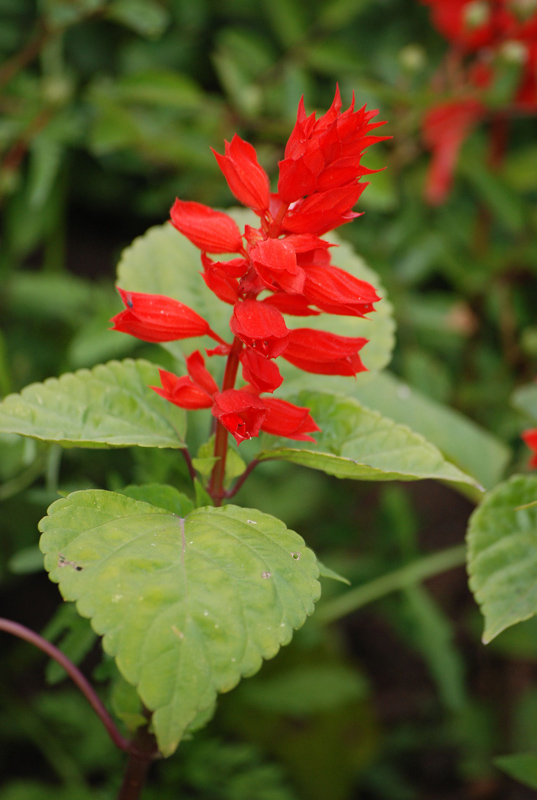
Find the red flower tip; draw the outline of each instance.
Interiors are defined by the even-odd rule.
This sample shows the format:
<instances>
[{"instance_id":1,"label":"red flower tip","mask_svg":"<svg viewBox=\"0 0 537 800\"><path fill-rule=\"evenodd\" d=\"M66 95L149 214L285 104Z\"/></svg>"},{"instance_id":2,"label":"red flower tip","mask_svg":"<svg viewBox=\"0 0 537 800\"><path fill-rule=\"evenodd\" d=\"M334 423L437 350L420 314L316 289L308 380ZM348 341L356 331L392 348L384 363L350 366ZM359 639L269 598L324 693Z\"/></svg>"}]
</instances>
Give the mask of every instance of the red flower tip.
<instances>
[{"instance_id":1,"label":"red flower tip","mask_svg":"<svg viewBox=\"0 0 537 800\"><path fill-rule=\"evenodd\" d=\"M199 203L191 201L182 201L177 198L170 212L172 225L202 251L212 253L235 253L243 251L241 232L234 220L226 214Z\"/></svg>"},{"instance_id":2,"label":"red flower tip","mask_svg":"<svg viewBox=\"0 0 537 800\"><path fill-rule=\"evenodd\" d=\"M256 152L253 146L235 134L232 139L231 143L225 142L225 154L222 155L213 150L215 157L232 193L242 204L250 208L259 215L263 215L269 208L270 198L269 180L265 171L258 162Z\"/></svg>"},{"instance_id":3,"label":"red flower tip","mask_svg":"<svg viewBox=\"0 0 537 800\"><path fill-rule=\"evenodd\" d=\"M255 269L267 287L273 289L280 289L286 292L300 294L303 289L305 276L303 271L297 264L296 252L291 244L285 240L272 238L261 241L249 248L249 254Z\"/></svg>"},{"instance_id":4,"label":"red flower tip","mask_svg":"<svg viewBox=\"0 0 537 800\"><path fill-rule=\"evenodd\" d=\"M374 287L367 282L359 279L335 266L327 265L321 266L312 264L304 267L306 278L303 292L308 302L316 306L327 313L354 316L362 316L374 310L373 304L380 299Z\"/></svg>"},{"instance_id":5,"label":"red flower tip","mask_svg":"<svg viewBox=\"0 0 537 800\"><path fill-rule=\"evenodd\" d=\"M244 390L229 389L221 393L215 393L212 413L233 436L238 444L253 437L257 437L267 413L264 403L256 395Z\"/></svg>"},{"instance_id":6,"label":"red flower tip","mask_svg":"<svg viewBox=\"0 0 537 800\"><path fill-rule=\"evenodd\" d=\"M127 333L144 341L157 343L178 340L207 334L212 335L211 330L207 322L193 310L180 302L166 296L126 291L118 287L118 291L127 309L116 315L110 320L113 324L112 330Z\"/></svg>"}]
</instances>

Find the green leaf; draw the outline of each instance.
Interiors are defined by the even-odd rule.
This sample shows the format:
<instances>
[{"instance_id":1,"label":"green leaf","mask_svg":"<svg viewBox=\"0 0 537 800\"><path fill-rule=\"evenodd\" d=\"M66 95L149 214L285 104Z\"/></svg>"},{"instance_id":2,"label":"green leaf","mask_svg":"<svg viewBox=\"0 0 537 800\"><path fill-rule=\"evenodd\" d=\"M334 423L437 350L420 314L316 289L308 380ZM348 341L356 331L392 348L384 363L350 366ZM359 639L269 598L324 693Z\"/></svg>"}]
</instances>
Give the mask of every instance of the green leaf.
<instances>
[{"instance_id":1,"label":"green leaf","mask_svg":"<svg viewBox=\"0 0 537 800\"><path fill-rule=\"evenodd\" d=\"M462 470L474 476L479 483L487 489L492 489L501 480L511 456L510 449L498 438L461 414L421 394L389 373L384 372L365 385L357 385L352 391L352 396L369 408L376 410L398 423L405 424L438 447L445 456Z\"/></svg>"},{"instance_id":2,"label":"green leaf","mask_svg":"<svg viewBox=\"0 0 537 800\"><path fill-rule=\"evenodd\" d=\"M494 764L503 771L516 780L532 788L537 790L537 754L533 753L521 753L497 757L494 760Z\"/></svg>"},{"instance_id":3,"label":"green leaf","mask_svg":"<svg viewBox=\"0 0 537 800\"><path fill-rule=\"evenodd\" d=\"M230 339L229 321L231 314L231 307L222 302L208 289L200 275L200 251L168 223L150 229L124 250L118 266L118 282L121 287L133 291L161 294L174 298L196 310L202 317L210 321L211 327L226 340ZM305 388L348 392L372 378L371 373L384 368L389 361L394 344L394 323L391 303L384 298L377 305L377 310L367 319L329 315L307 318L307 327L329 330L340 335L364 337L370 340L361 352L364 362L370 371L359 374L356 379L336 376L312 375L299 370L281 359L278 364L285 379L284 389L286 393L294 393ZM332 250L334 263L360 279L373 283L383 298L385 294L378 277L353 250L349 244L331 234L325 238L340 245ZM203 348L207 343L207 339L190 339L184 342L171 343L168 347L175 355ZM246 224L256 225L257 218L250 212L243 209L233 209L225 211L236 220L240 227ZM304 327L303 318L285 317L288 327Z\"/></svg>"},{"instance_id":4,"label":"green leaf","mask_svg":"<svg viewBox=\"0 0 537 800\"><path fill-rule=\"evenodd\" d=\"M322 430L317 436L317 444L308 444L307 448L278 445L261 451L256 457L260 460L277 458L321 470L337 477L364 480L413 480L423 478L431 478L477 485L473 478L465 474L443 458L439 450L420 435L406 427L362 406L354 399L336 395L302 392L297 399L298 404L309 408L313 417Z\"/></svg>"},{"instance_id":5,"label":"green leaf","mask_svg":"<svg viewBox=\"0 0 537 800\"><path fill-rule=\"evenodd\" d=\"M154 0L114 0L107 8L106 16L111 19L131 29L141 35L151 39L160 37L167 27L169 22L169 14L165 8Z\"/></svg>"},{"instance_id":6,"label":"green leaf","mask_svg":"<svg viewBox=\"0 0 537 800\"><path fill-rule=\"evenodd\" d=\"M161 398L148 387L159 382L157 366L142 360L126 360L98 366L91 370L84 369L28 386L19 394L8 395L0 404L0 432L13 433L59 443L65 446L100 447L120 447L131 446L180 448L184 446L185 412Z\"/></svg>"},{"instance_id":7,"label":"green leaf","mask_svg":"<svg viewBox=\"0 0 537 800\"><path fill-rule=\"evenodd\" d=\"M42 548L50 578L59 584L64 599L76 601L80 615L91 618L93 629L103 637L103 644L128 682L137 687L140 698L153 713L153 724L162 754L171 755L191 722L214 705L217 693L231 690L243 676L252 675L292 637L292 631L304 623L320 594L316 556L305 547L303 539L275 518L258 511L233 506L200 508L182 518L159 507L110 492L80 491L54 503L40 524Z\"/></svg>"},{"instance_id":8,"label":"green leaf","mask_svg":"<svg viewBox=\"0 0 537 800\"><path fill-rule=\"evenodd\" d=\"M537 585L535 581L537 566L537 505L521 508L537 499L537 476L513 476L509 481L501 484L486 496L483 502L470 519L468 531L468 569L470 577L470 586L485 618L484 643L488 643L502 631L510 626L534 616L537 612Z\"/></svg>"}]
</instances>

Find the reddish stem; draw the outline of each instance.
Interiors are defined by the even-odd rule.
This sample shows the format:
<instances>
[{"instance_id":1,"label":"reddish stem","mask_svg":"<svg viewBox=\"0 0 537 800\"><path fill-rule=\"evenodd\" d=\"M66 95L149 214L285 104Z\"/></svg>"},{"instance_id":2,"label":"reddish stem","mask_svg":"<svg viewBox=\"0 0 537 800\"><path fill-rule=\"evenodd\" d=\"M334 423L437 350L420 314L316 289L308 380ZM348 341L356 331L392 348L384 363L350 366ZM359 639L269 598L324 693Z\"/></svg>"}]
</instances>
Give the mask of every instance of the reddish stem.
<instances>
[{"instance_id":1,"label":"reddish stem","mask_svg":"<svg viewBox=\"0 0 537 800\"><path fill-rule=\"evenodd\" d=\"M215 464L208 487L208 491L216 506L221 505L225 492L223 487L228 443L228 431L219 420L217 420L215 438L214 457L218 459ZM243 345L239 339L235 337L227 360L222 387L222 392L234 388L239 364L239 358Z\"/></svg>"},{"instance_id":2,"label":"reddish stem","mask_svg":"<svg viewBox=\"0 0 537 800\"><path fill-rule=\"evenodd\" d=\"M4 618L0 618L0 629L26 641L36 646L59 664L65 671L84 695L102 722L111 739L117 747L129 753L139 759L155 759L155 751L151 754L144 750L139 750L135 742L131 743L121 735L101 700L80 670L54 645L38 634L21 624Z\"/></svg>"}]
</instances>

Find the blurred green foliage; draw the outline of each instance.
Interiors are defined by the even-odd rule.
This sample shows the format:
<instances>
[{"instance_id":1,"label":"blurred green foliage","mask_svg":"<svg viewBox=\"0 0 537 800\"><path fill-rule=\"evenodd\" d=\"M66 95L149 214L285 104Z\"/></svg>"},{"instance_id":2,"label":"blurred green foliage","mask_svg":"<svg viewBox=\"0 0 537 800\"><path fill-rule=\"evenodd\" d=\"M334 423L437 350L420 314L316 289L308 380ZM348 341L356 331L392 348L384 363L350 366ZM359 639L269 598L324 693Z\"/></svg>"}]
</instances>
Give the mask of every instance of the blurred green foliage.
<instances>
[{"instance_id":1,"label":"blurred green foliage","mask_svg":"<svg viewBox=\"0 0 537 800\"><path fill-rule=\"evenodd\" d=\"M121 248L152 224L164 221L175 196L223 207L233 202L211 152L236 132L256 145L262 163L272 175L294 121L298 100L304 94L307 109L327 109L338 80L344 100L377 108L391 138L365 159L376 172L360 201L366 215L341 231L382 277L395 308L399 329L392 377L385 376L376 405L373 383L364 402L390 416L409 385L424 397L420 424L441 432L444 418L436 403L446 403L494 433L502 442L467 433L466 450L490 446L490 463L505 465L514 447L513 468L524 469L526 455L517 438L525 422L524 392L511 407L512 390L532 380L537 368L537 186L535 118L512 120L507 154L499 170L490 172L486 129L476 131L465 144L449 201L433 210L421 198L428 158L420 139L421 116L435 99L430 82L445 46L429 24L427 10L413 0L91 0L0 0L0 201L2 208L0 271L0 396L65 371L132 354L172 367L166 352L108 331L108 319L120 308L113 289L114 264ZM223 701L208 733L194 736L172 759L153 768L146 799L255 800L412 800L416 798L503 797L507 786L491 764L493 755L536 748L535 690L527 687L537 659L532 621L506 632L483 653L464 574L457 570L430 585L406 590L335 626L324 628L313 619L280 657ZM0 441L0 601L2 613L42 629L97 678L120 720L138 712L118 686L117 672L100 654L88 625L66 606L55 612L58 595L42 574L35 527L47 503L76 488L118 488L145 481L169 482L182 489L187 477L183 462L171 451L66 451L4 435ZM423 552L461 542L470 505L443 487L353 486L297 467L267 463L259 468L239 495L240 502L271 511L307 537L324 561L358 585L404 565ZM52 665L45 670L50 689L43 690L43 658L25 646L2 637L0 751L1 800L110 798L117 791L122 763L86 705ZM502 477L490 466L481 479L492 484ZM345 587L325 581L328 601Z\"/></svg>"}]
</instances>

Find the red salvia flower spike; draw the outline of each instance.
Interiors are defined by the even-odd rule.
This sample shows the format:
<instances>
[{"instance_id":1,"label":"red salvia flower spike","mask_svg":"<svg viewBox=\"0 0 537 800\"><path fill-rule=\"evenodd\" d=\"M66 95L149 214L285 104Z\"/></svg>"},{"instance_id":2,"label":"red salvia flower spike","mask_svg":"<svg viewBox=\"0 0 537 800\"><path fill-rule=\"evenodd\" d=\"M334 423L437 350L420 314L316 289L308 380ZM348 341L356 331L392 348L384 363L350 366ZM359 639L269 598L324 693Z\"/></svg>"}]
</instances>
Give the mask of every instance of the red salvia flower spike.
<instances>
[{"instance_id":1,"label":"red salvia flower spike","mask_svg":"<svg viewBox=\"0 0 537 800\"><path fill-rule=\"evenodd\" d=\"M286 232L303 234L310 233L320 236L356 218L361 215L351 210L368 184L356 183L325 192L315 193L292 207L286 215L282 223L282 229Z\"/></svg>"},{"instance_id":2,"label":"red salvia flower spike","mask_svg":"<svg viewBox=\"0 0 537 800\"><path fill-rule=\"evenodd\" d=\"M283 353L289 340L290 332L286 325L282 315L276 308L255 300L246 300L235 305L234 311L230 321L231 330L241 341L267 358L275 358Z\"/></svg>"},{"instance_id":3,"label":"red salvia flower spike","mask_svg":"<svg viewBox=\"0 0 537 800\"><path fill-rule=\"evenodd\" d=\"M242 240L239 228L233 219L223 212L216 211L209 207L193 201L182 201L177 198L170 212L172 225L190 240L193 244L204 252L215 253L238 253L243 251Z\"/></svg>"},{"instance_id":4,"label":"red salvia flower spike","mask_svg":"<svg viewBox=\"0 0 537 800\"><path fill-rule=\"evenodd\" d=\"M318 266L313 264L305 267L306 278L303 292L308 302L328 313L353 316L361 316L373 310L373 304L380 299L376 291L372 285L335 266Z\"/></svg>"},{"instance_id":5,"label":"red salvia flower spike","mask_svg":"<svg viewBox=\"0 0 537 800\"><path fill-rule=\"evenodd\" d=\"M282 357L300 369L316 374L355 376L359 372L366 371L358 353L369 340L359 337L346 337L323 331L305 328L292 330L287 347Z\"/></svg>"},{"instance_id":6,"label":"red salvia flower spike","mask_svg":"<svg viewBox=\"0 0 537 800\"><path fill-rule=\"evenodd\" d=\"M315 440L309 433L321 430L312 418L308 408L299 407L278 398L262 398L267 410L267 414L261 425L261 430L267 433L300 441L306 441L315 442Z\"/></svg>"},{"instance_id":7,"label":"red salvia flower spike","mask_svg":"<svg viewBox=\"0 0 537 800\"><path fill-rule=\"evenodd\" d=\"M158 343L184 339L204 335L209 335L222 341L217 335L212 332L207 322L192 309L176 300L160 295L131 292L118 288L119 293L127 309L116 315L110 320L113 324L112 330L127 333L144 341Z\"/></svg>"},{"instance_id":8,"label":"red salvia flower spike","mask_svg":"<svg viewBox=\"0 0 537 800\"><path fill-rule=\"evenodd\" d=\"M233 436L238 444L243 441L258 436L262 424L267 414L267 410L263 402L255 394L242 390L230 389L215 395L212 413Z\"/></svg>"},{"instance_id":9,"label":"red salvia flower spike","mask_svg":"<svg viewBox=\"0 0 537 800\"><path fill-rule=\"evenodd\" d=\"M287 240L271 238L263 240L249 248L249 255L254 267L267 287L279 289L284 291L298 294L302 293L305 277L304 271L297 264L296 253L292 245Z\"/></svg>"},{"instance_id":10,"label":"red salvia flower spike","mask_svg":"<svg viewBox=\"0 0 537 800\"><path fill-rule=\"evenodd\" d=\"M451 188L455 166L461 146L476 125L486 115L486 108L478 101L471 98L457 100L434 106L427 113L424 119L422 135L425 145L432 150L432 158L428 173L425 191L425 196L431 205L439 205L445 200Z\"/></svg>"},{"instance_id":11,"label":"red salvia flower spike","mask_svg":"<svg viewBox=\"0 0 537 800\"><path fill-rule=\"evenodd\" d=\"M269 179L264 169L259 165L254 147L235 134L232 139L231 143L225 142L225 154L222 155L213 150L215 157L234 196L244 205L250 208L256 213L261 216L265 214L269 208L270 194Z\"/></svg>"},{"instance_id":12,"label":"red salvia flower spike","mask_svg":"<svg viewBox=\"0 0 537 800\"><path fill-rule=\"evenodd\" d=\"M251 348L247 348L240 354L240 359L242 366L242 372L244 380L251 384L258 392L267 392L271 393L282 384L283 379L275 362L265 357Z\"/></svg>"}]
</instances>

